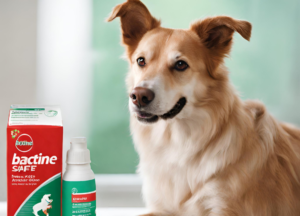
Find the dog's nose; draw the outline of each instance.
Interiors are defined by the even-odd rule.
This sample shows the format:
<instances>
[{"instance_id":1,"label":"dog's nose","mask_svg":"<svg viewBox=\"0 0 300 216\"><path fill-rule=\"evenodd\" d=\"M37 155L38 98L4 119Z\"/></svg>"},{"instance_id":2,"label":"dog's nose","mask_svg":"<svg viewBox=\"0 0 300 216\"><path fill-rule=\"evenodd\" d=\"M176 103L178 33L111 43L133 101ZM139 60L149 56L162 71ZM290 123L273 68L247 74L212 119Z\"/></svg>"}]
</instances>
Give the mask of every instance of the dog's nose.
<instances>
[{"instance_id":1,"label":"dog's nose","mask_svg":"<svg viewBox=\"0 0 300 216\"><path fill-rule=\"evenodd\" d=\"M153 100L155 96L154 92L149 89L141 87L137 87L131 92L130 96L132 100L132 101L136 106L140 108L140 107L144 107L148 105Z\"/></svg>"}]
</instances>

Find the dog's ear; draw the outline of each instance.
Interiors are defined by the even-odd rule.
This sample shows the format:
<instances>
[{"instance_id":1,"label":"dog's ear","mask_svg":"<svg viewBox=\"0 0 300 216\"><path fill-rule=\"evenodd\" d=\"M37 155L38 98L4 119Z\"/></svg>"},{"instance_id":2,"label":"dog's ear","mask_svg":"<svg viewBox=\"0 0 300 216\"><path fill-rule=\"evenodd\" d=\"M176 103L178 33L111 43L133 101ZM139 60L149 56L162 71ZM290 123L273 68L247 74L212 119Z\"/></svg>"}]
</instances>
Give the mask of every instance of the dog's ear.
<instances>
[{"instance_id":1,"label":"dog's ear","mask_svg":"<svg viewBox=\"0 0 300 216\"><path fill-rule=\"evenodd\" d=\"M139 0L128 0L125 3L117 5L113 10L111 14L107 19L108 23L116 18L116 17L120 17L121 20L122 36L123 43L126 45L127 51L128 56L130 57L137 46L139 42L145 33L150 30L160 26L160 22L152 16L144 4Z\"/></svg>"},{"instance_id":2,"label":"dog's ear","mask_svg":"<svg viewBox=\"0 0 300 216\"><path fill-rule=\"evenodd\" d=\"M224 16L218 16L216 17L208 18L196 22L191 25L191 30L196 32L202 42L206 48L207 53L205 61L208 72L213 78L217 78L218 74L215 72L218 66L222 63L225 56L229 54L232 43L232 38L235 31L239 33L243 38L249 41L250 39L252 26L249 22L241 20L237 20L230 17Z\"/></svg>"}]
</instances>

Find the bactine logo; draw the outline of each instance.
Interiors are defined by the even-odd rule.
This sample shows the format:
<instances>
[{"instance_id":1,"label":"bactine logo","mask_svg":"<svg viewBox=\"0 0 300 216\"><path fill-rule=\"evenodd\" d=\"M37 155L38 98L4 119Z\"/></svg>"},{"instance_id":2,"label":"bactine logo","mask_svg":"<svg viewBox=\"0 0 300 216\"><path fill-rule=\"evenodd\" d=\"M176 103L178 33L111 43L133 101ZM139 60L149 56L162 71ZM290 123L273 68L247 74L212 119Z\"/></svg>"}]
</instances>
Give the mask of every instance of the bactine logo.
<instances>
[{"instance_id":1,"label":"bactine logo","mask_svg":"<svg viewBox=\"0 0 300 216\"><path fill-rule=\"evenodd\" d=\"M15 153L14 153L12 161L13 169L12 171L15 172L19 172L36 171L37 166L40 165L46 165L50 164L51 165L55 165L57 161L57 156L43 156L42 153L37 154L33 156L28 157L26 156L19 156Z\"/></svg>"},{"instance_id":2,"label":"bactine logo","mask_svg":"<svg viewBox=\"0 0 300 216\"><path fill-rule=\"evenodd\" d=\"M30 151L33 147L33 141L30 135L26 134L21 134L16 141L15 145L17 149L21 152L26 152Z\"/></svg>"},{"instance_id":3,"label":"bactine logo","mask_svg":"<svg viewBox=\"0 0 300 216\"><path fill-rule=\"evenodd\" d=\"M16 141L16 146L32 146L33 144L33 142L21 141Z\"/></svg>"}]
</instances>

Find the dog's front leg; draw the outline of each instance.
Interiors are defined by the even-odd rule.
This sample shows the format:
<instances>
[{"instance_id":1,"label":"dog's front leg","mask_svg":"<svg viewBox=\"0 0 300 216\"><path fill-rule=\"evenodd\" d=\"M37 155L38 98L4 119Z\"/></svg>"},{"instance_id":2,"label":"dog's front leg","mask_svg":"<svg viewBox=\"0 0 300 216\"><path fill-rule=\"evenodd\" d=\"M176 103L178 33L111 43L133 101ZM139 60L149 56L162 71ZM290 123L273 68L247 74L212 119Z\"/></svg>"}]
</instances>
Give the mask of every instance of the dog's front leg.
<instances>
[{"instance_id":1,"label":"dog's front leg","mask_svg":"<svg viewBox=\"0 0 300 216\"><path fill-rule=\"evenodd\" d=\"M48 211L47 209L42 212L47 216L49 216Z\"/></svg>"}]
</instances>

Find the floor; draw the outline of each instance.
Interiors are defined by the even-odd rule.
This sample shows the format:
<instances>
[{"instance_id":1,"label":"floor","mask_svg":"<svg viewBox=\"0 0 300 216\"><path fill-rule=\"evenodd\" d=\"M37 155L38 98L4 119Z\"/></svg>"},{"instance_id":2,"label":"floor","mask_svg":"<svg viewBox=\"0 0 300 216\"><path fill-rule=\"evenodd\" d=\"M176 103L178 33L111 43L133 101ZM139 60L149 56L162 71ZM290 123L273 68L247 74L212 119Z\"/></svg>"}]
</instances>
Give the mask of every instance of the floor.
<instances>
[{"instance_id":1,"label":"floor","mask_svg":"<svg viewBox=\"0 0 300 216\"><path fill-rule=\"evenodd\" d=\"M97 208L97 215L102 216L137 216L142 214L146 214L147 212L145 208ZM7 216L6 208L6 202L0 202L0 216Z\"/></svg>"}]
</instances>

